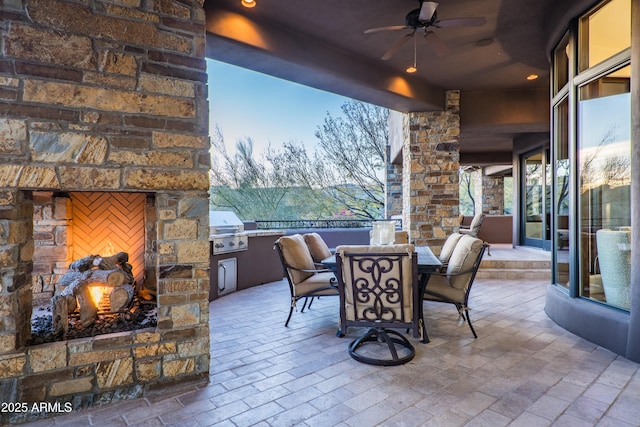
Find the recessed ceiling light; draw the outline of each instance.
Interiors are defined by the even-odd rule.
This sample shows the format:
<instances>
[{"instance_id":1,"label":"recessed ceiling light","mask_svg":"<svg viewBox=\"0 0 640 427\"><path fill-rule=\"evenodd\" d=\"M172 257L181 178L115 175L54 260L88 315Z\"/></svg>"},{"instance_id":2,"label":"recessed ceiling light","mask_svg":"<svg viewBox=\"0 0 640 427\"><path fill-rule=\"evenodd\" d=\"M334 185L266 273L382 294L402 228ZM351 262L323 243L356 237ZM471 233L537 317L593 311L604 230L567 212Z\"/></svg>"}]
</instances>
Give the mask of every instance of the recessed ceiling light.
<instances>
[{"instance_id":1,"label":"recessed ceiling light","mask_svg":"<svg viewBox=\"0 0 640 427\"><path fill-rule=\"evenodd\" d=\"M532 81L530 80L534 80L538 79L539 76L536 74L531 74L527 76L526 79Z\"/></svg>"},{"instance_id":2,"label":"recessed ceiling light","mask_svg":"<svg viewBox=\"0 0 640 427\"><path fill-rule=\"evenodd\" d=\"M241 3L244 7L248 8L252 8L256 6L255 0L242 0Z\"/></svg>"}]
</instances>

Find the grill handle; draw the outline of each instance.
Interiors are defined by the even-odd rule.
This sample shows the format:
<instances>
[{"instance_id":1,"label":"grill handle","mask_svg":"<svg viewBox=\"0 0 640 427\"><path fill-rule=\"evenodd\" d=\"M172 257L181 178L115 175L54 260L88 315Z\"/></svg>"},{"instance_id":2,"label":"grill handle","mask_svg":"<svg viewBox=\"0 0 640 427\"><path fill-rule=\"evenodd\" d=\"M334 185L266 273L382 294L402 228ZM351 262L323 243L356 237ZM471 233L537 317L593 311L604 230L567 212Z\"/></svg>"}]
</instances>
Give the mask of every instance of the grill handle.
<instances>
[{"instance_id":1,"label":"grill handle","mask_svg":"<svg viewBox=\"0 0 640 427\"><path fill-rule=\"evenodd\" d=\"M226 287L226 279L227 269L225 265L220 263L219 268L221 267L223 270L223 286L221 289L218 283L218 288L222 291L224 291Z\"/></svg>"}]
</instances>

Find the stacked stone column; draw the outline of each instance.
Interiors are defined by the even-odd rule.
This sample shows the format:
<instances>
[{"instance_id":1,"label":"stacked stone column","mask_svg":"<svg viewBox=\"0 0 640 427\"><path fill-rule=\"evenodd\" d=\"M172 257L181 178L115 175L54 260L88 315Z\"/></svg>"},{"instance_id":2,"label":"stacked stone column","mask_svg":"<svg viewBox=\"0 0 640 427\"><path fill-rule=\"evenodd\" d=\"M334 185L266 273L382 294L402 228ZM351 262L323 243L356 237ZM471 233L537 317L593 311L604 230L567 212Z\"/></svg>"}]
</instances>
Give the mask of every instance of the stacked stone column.
<instances>
[{"instance_id":1,"label":"stacked stone column","mask_svg":"<svg viewBox=\"0 0 640 427\"><path fill-rule=\"evenodd\" d=\"M488 176L483 174L481 179L482 201L482 212L488 215L504 215L504 176Z\"/></svg>"},{"instance_id":2,"label":"stacked stone column","mask_svg":"<svg viewBox=\"0 0 640 427\"><path fill-rule=\"evenodd\" d=\"M460 128L459 107L460 95L459 91L448 91L446 95L446 106L444 111L409 113L409 139L405 141L403 149L403 227L409 231L410 237L416 244L430 246L434 253L438 253L448 234L452 233L458 225L459 207L459 136Z\"/></svg>"},{"instance_id":3,"label":"stacked stone column","mask_svg":"<svg viewBox=\"0 0 640 427\"><path fill-rule=\"evenodd\" d=\"M387 218L397 215L402 215L403 199L402 201L403 164L393 164L387 161L386 176L386 194L387 198L386 215ZM387 147L387 157L389 160L389 147Z\"/></svg>"}]
</instances>

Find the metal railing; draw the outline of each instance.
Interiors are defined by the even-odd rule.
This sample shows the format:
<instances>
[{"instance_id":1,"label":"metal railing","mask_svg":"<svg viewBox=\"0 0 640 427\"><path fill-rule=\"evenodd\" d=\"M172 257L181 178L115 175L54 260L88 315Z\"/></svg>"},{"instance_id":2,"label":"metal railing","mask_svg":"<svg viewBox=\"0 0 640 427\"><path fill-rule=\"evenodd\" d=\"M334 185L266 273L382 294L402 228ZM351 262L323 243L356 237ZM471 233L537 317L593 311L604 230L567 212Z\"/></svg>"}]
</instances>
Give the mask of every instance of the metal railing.
<instances>
[{"instance_id":1,"label":"metal railing","mask_svg":"<svg viewBox=\"0 0 640 427\"><path fill-rule=\"evenodd\" d=\"M317 229L344 228L372 228L372 223L376 220L339 220L258 220L254 221L257 225L257 229ZM394 219L396 222L396 228L402 228L402 219Z\"/></svg>"}]
</instances>

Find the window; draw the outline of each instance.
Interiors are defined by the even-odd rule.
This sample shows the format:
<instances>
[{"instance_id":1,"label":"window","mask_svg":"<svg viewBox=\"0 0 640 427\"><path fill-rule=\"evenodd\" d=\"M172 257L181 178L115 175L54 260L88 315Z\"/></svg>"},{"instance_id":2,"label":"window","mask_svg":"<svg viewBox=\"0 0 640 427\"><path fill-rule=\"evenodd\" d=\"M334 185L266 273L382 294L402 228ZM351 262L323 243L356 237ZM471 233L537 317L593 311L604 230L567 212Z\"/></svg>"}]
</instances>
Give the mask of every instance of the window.
<instances>
[{"instance_id":1,"label":"window","mask_svg":"<svg viewBox=\"0 0 640 427\"><path fill-rule=\"evenodd\" d=\"M569 227L570 205L570 197L569 199L571 165L569 157L569 107L568 98L566 97L554 108L555 148L555 183L554 202L556 243L555 241L556 254L555 277L556 283L568 288L570 284L570 261L569 253L570 231Z\"/></svg>"},{"instance_id":2,"label":"window","mask_svg":"<svg viewBox=\"0 0 640 427\"><path fill-rule=\"evenodd\" d=\"M572 25L552 53L553 62L552 121L552 154L553 194L551 198L552 236L554 259L554 282L567 290L570 296L583 298L624 310L630 310L630 274L631 258L630 241L631 207L631 116L630 77L631 3L627 0L609 0L603 2ZM577 60L577 69L571 67Z\"/></svg>"},{"instance_id":3,"label":"window","mask_svg":"<svg viewBox=\"0 0 640 427\"><path fill-rule=\"evenodd\" d=\"M630 0L610 0L580 20L579 41L579 72L584 71L602 62L629 47L630 47L631 37Z\"/></svg>"},{"instance_id":4,"label":"window","mask_svg":"<svg viewBox=\"0 0 640 427\"><path fill-rule=\"evenodd\" d=\"M594 298L624 309L629 309L630 265L630 232L631 214L630 193L631 175L630 110L631 106L630 91L630 65L579 88L578 126L579 196L581 245L581 296Z\"/></svg>"},{"instance_id":5,"label":"window","mask_svg":"<svg viewBox=\"0 0 640 427\"><path fill-rule=\"evenodd\" d=\"M554 77L553 81L554 95L558 94L561 89L565 87L569 80L569 47L570 35L566 34L555 50L553 58L554 60L553 65Z\"/></svg>"}]
</instances>

